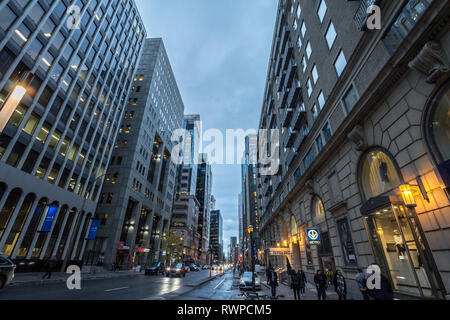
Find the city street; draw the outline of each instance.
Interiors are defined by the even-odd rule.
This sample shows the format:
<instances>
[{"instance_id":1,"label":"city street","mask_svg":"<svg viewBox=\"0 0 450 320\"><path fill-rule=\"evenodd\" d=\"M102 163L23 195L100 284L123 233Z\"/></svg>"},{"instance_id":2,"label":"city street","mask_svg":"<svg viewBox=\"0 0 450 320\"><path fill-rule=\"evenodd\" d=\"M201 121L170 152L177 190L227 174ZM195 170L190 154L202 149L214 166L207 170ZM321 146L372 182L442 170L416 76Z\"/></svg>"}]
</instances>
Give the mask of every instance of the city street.
<instances>
[{"instance_id":1,"label":"city street","mask_svg":"<svg viewBox=\"0 0 450 320\"><path fill-rule=\"evenodd\" d=\"M185 278L157 276L132 275L115 279L105 279L82 281L81 286L81 290L68 290L65 282L51 283L44 283L41 285L34 284L30 285L10 286L0 291L0 300L143 300L165 299L186 294L191 291L202 282L209 278L209 271L192 272L188 273ZM212 272L212 277L220 274Z\"/></svg>"}]
</instances>

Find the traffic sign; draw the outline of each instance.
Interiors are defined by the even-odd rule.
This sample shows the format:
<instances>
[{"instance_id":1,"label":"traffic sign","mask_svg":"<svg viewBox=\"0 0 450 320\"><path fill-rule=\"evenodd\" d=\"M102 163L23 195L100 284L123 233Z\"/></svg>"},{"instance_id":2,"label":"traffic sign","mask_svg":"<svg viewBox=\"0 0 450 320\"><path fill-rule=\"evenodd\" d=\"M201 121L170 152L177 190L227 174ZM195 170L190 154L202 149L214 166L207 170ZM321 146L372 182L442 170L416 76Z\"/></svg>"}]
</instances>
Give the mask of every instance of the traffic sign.
<instances>
[{"instance_id":1,"label":"traffic sign","mask_svg":"<svg viewBox=\"0 0 450 320\"><path fill-rule=\"evenodd\" d=\"M320 245L321 242L320 237L319 229L317 228L308 228L304 231L306 231L306 235L308 243L311 245Z\"/></svg>"}]
</instances>

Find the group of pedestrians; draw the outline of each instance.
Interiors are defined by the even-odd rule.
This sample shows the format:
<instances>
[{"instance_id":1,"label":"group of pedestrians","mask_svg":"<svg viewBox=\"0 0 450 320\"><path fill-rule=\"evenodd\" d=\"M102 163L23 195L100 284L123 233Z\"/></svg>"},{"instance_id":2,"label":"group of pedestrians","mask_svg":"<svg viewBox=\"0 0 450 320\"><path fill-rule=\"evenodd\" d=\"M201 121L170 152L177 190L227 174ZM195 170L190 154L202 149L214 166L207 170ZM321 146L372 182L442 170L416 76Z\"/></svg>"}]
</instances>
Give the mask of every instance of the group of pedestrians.
<instances>
[{"instance_id":1,"label":"group of pedestrians","mask_svg":"<svg viewBox=\"0 0 450 320\"><path fill-rule=\"evenodd\" d=\"M330 272L327 273L322 270L318 270L314 276L314 282L317 292L318 300L327 300L327 290L330 285L333 285L339 300L347 300L348 289L347 288L347 282L341 270L334 271L330 281ZM358 273L355 279L358 285L364 300L393 300L393 292L392 287L388 279L380 272L380 286L378 287L368 286L367 281L370 275L366 273L364 273L362 269L358 269ZM291 288L294 293L294 300L300 300L304 297L307 280L303 270L295 271L295 270L290 273L291 281Z\"/></svg>"}]
</instances>

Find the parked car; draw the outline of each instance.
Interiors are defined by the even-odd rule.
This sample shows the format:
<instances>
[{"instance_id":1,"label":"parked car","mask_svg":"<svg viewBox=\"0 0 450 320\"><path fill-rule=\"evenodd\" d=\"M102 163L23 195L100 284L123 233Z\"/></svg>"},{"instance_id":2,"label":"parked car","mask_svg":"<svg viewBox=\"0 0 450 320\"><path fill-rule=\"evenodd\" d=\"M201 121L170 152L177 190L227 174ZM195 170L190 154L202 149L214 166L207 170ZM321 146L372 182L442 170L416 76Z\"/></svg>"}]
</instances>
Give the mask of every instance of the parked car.
<instances>
[{"instance_id":1,"label":"parked car","mask_svg":"<svg viewBox=\"0 0 450 320\"><path fill-rule=\"evenodd\" d=\"M200 269L197 265L193 264L191 264L190 267L191 271L196 272L198 272Z\"/></svg>"},{"instance_id":2,"label":"parked car","mask_svg":"<svg viewBox=\"0 0 450 320\"><path fill-rule=\"evenodd\" d=\"M14 278L14 273L16 266L9 258L9 257L1 253L0 254L0 289L1 289L10 284Z\"/></svg>"},{"instance_id":3,"label":"parked car","mask_svg":"<svg viewBox=\"0 0 450 320\"><path fill-rule=\"evenodd\" d=\"M186 272L190 272L191 270L190 266L189 265L185 265Z\"/></svg>"},{"instance_id":4,"label":"parked car","mask_svg":"<svg viewBox=\"0 0 450 320\"><path fill-rule=\"evenodd\" d=\"M185 277L186 273L185 263L175 263L170 266L171 267L166 268L165 276L168 277L169 277L172 275L176 275Z\"/></svg>"},{"instance_id":5,"label":"parked car","mask_svg":"<svg viewBox=\"0 0 450 320\"><path fill-rule=\"evenodd\" d=\"M241 291L242 290L252 289L252 272L244 272L244 273L240 279L239 287ZM255 272L255 290L259 291L262 289L261 286L261 282L259 277Z\"/></svg>"},{"instance_id":6,"label":"parked car","mask_svg":"<svg viewBox=\"0 0 450 320\"><path fill-rule=\"evenodd\" d=\"M214 263L211 267L211 268L214 272L217 268L217 267Z\"/></svg>"},{"instance_id":7,"label":"parked car","mask_svg":"<svg viewBox=\"0 0 450 320\"><path fill-rule=\"evenodd\" d=\"M202 270L209 270L210 268L210 266L208 265L203 265L202 268Z\"/></svg>"},{"instance_id":8,"label":"parked car","mask_svg":"<svg viewBox=\"0 0 450 320\"><path fill-rule=\"evenodd\" d=\"M155 265L147 267L145 270L145 275L153 275L164 274L165 268L164 263L159 262L155 264Z\"/></svg>"},{"instance_id":9,"label":"parked car","mask_svg":"<svg viewBox=\"0 0 450 320\"><path fill-rule=\"evenodd\" d=\"M259 265L255 265L255 272L258 274L265 274L266 272L266 270L265 266Z\"/></svg>"}]
</instances>

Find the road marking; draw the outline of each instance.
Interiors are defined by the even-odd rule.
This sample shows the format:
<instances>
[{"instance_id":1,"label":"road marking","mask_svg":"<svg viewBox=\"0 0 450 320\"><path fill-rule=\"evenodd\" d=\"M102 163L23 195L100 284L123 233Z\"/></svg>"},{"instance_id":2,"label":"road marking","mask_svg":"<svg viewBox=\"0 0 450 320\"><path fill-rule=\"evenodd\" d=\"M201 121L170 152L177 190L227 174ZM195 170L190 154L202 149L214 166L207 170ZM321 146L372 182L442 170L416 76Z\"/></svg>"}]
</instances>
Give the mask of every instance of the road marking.
<instances>
[{"instance_id":1,"label":"road marking","mask_svg":"<svg viewBox=\"0 0 450 320\"><path fill-rule=\"evenodd\" d=\"M105 292L108 292L121 290L129 288L130 287L120 287L122 288L117 288L105 290Z\"/></svg>"},{"instance_id":2,"label":"road marking","mask_svg":"<svg viewBox=\"0 0 450 320\"><path fill-rule=\"evenodd\" d=\"M224 278L214 289L215 290L220 286L222 285L225 280Z\"/></svg>"}]
</instances>

